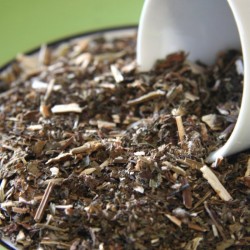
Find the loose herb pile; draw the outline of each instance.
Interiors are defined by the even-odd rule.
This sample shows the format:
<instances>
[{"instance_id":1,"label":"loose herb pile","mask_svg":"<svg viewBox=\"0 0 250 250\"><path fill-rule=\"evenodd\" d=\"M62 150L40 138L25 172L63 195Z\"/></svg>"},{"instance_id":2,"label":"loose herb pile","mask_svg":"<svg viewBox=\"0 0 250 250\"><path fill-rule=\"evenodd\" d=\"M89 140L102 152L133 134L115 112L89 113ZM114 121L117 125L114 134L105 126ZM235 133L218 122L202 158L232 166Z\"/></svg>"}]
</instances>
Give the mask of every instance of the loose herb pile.
<instances>
[{"instance_id":1,"label":"loose herb pile","mask_svg":"<svg viewBox=\"0 0 250 250\"><path fill-rule=\"evenodd\" d=\"M249 153L245 152L226 159L221 158L212 164L206 164L205 160L209 153L223 145L229 136L237 119L242 91L242 57L238 51L228 51L219 55L214 66L210 67L201 64L188 62L186 53L178 52L158 61L150 72L138 72L135 61L135 35L112 39L98 38L89 39L85 38L72 40L53 47L42 46L37 55L18 55L16 60L0 74L0 203L0 228L2 236L27 249L107 249L111 250L122 249L247 249L250 243L250 212L249 208L250 166Z\"/></svg>"}]
</instances>

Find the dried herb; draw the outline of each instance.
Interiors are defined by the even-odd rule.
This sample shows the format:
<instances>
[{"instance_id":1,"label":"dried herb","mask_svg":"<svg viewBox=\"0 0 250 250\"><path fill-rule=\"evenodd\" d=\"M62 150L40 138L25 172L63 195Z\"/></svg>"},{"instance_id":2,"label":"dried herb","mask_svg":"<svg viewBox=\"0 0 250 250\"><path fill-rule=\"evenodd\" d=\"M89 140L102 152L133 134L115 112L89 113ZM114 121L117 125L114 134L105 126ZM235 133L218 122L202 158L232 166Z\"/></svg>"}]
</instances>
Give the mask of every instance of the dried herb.
<instances>
[{"instance_id":1,"label":"dried herb","mask_svg":"<svg viewBox=\"0 0 250 250\"><path fill-rule=\"evenodd\" d=\"M140 249L247 249L249 245L249 190L250 184L249 151L226 159L221 158L210 166L205 166L205 160L208 154L222 145L231 133L237 118L241 100L243 72L242 56L239 52L231 50L220 54L213 66L189 62L184 52L174 53L159 61L150 72L138 72L135 62L135 35L111 39L105 37L74 39L56 46L43 45L38 53L33 55L18 55L17 60L0 73L0 228L2 237L26 249Z\"/></svg>"}]
</instances>

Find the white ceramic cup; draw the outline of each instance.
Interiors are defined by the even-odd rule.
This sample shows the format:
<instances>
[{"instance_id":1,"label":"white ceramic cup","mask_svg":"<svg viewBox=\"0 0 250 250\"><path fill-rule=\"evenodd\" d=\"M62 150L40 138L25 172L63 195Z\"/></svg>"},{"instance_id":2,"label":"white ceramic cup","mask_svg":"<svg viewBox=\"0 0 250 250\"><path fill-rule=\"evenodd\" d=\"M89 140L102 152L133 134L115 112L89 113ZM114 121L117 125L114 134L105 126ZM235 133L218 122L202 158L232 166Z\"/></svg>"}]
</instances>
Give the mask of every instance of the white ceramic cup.
<instances>
[{"instance_id":1,"label":"white ceramic cup","mask_svg":"<svg viewBox=\"0 0 250 250\"><path fill-rule=\"evenodd\" d=\"M142 71L149 70L157 59L162 58L168 54L181 50L189 52L189 59L194 60L198 59L210 64L215 60L215 56L219 51L231 48L242 49L244 64L244 88L240 112L234 129L230 137L224 146L208 156L207 161L210 162L214 161L218 158L228 156L244 150L250 148L250 100L249 96L250 90L250 0L145 0L144 6L142 12L139 26L137 50L137 62Z\"/></svg>"}]
</instances>

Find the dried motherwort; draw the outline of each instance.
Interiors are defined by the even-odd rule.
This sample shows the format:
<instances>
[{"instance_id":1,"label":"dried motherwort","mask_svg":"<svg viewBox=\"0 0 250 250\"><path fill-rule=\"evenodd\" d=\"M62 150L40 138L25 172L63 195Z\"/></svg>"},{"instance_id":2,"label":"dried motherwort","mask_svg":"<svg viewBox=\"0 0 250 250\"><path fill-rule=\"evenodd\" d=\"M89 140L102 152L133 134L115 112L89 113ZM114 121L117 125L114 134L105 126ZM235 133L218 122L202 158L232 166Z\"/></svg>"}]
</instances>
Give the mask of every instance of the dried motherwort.
<instances>
[{"instance_id":1,"label":"dried motherwort","mask_svg":"<svg viewBox=\"0 0 250 250\"><path fill-rule=\"evenodd\" d=\"M190 62L184 52L178 52L158 61L150 72L138 72L135 61L135 35L109 39L104 37L75 39L52 47L43 46L36 55L18 55L15 61L0 73L0 219L1 238L26 249L135 249L247 249L250 243L249 210L250 164L249 151L227 159L220 159L211 166L205 165L205 159L210 152L223 145L233 129L239 111L242 89L242 73L237 66L243 63L240 53L232 50L219 54L216 63L212 66Z\"/></svg>"}]
</instances>

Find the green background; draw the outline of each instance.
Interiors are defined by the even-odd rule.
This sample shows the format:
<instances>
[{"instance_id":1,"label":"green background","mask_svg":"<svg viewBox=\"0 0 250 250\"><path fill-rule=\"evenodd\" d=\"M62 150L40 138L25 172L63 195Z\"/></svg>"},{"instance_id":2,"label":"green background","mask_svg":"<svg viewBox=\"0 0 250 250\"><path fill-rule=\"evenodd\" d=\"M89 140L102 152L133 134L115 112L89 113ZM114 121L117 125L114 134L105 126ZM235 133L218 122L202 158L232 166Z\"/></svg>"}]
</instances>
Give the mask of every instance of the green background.
<instances>
[{"instance_id":1,"label":"green background","mask_svg":"<svg viewBox=\"0 0 250 250\"><path fill-rule=\"evenodd\" d=\"M101 29L138 24L141 10L143 4L143 0L0 0L0 66L14 58L17 53L29 51L44 43L48 43L68 36Z\"/></svg>"}]
</instances>

